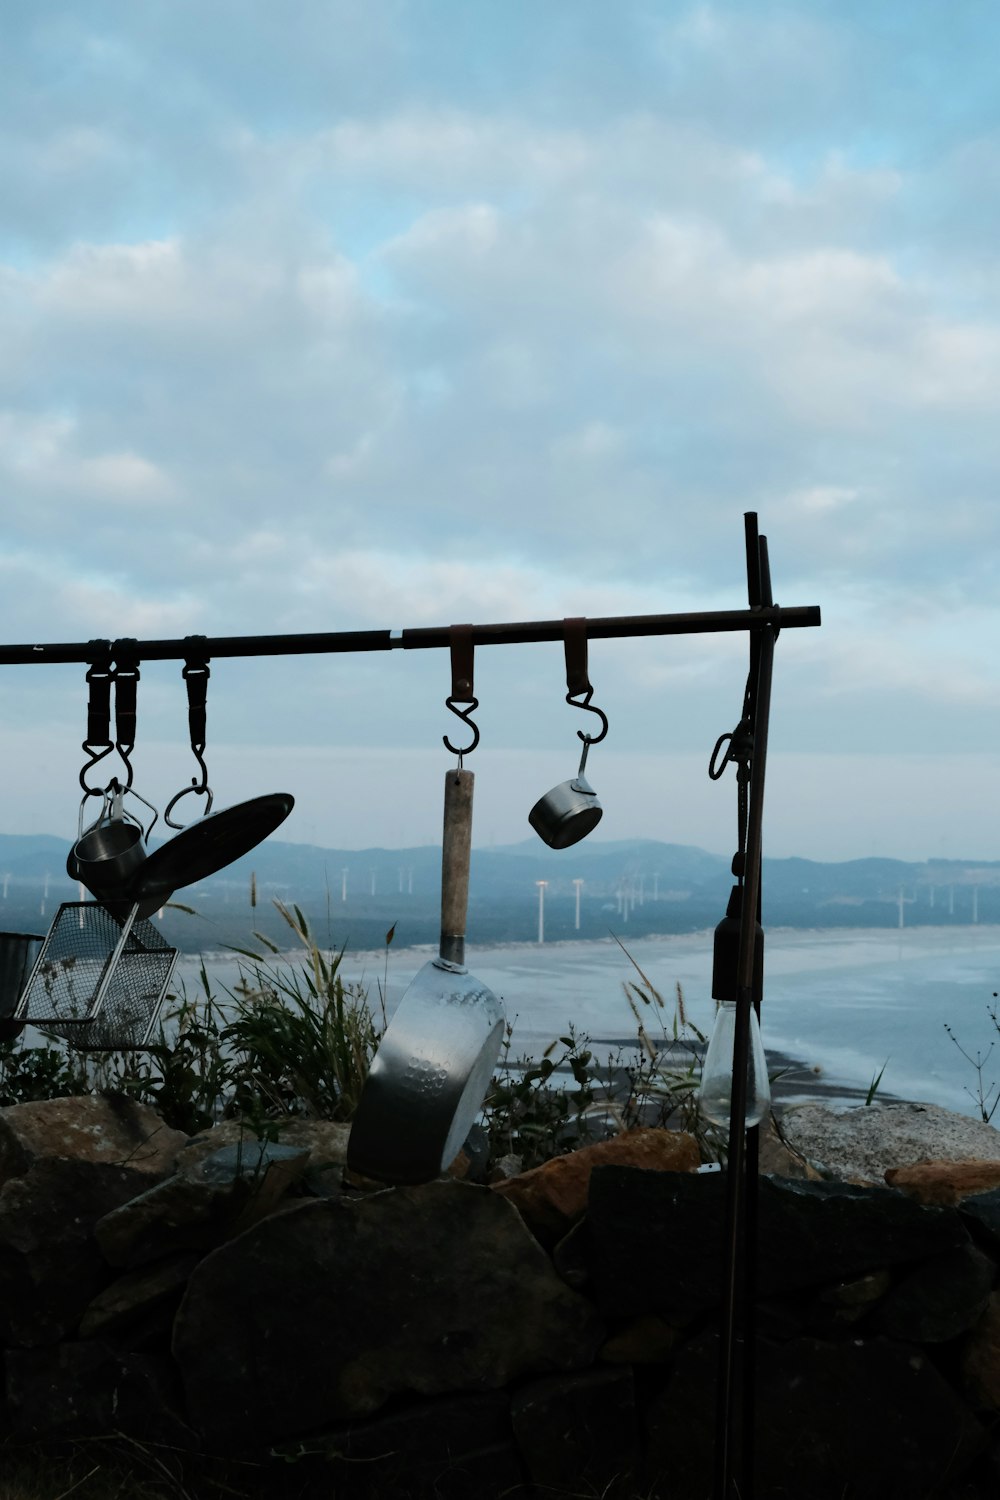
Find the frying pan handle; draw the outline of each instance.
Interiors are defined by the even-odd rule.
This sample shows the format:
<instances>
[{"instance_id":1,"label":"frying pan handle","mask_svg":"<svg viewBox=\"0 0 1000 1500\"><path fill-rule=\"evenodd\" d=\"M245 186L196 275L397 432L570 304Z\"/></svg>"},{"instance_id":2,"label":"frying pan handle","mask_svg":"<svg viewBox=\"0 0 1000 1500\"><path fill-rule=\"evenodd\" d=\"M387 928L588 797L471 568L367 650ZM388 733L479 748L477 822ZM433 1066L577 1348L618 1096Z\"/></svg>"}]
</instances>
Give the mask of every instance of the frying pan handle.
<instances>
[{"instance_id":1,"label":"frying pan handle","mask_svg":"<svg viewBox=\"0 0 1000 1500\"><path fill-rule=\"evenodd\" d=\"M448 770L445 785L442 862L442 902L440 955L443 960L464 966L464 946L470 870L474 773L464 770Z\"/></svg>"}]
</instances>

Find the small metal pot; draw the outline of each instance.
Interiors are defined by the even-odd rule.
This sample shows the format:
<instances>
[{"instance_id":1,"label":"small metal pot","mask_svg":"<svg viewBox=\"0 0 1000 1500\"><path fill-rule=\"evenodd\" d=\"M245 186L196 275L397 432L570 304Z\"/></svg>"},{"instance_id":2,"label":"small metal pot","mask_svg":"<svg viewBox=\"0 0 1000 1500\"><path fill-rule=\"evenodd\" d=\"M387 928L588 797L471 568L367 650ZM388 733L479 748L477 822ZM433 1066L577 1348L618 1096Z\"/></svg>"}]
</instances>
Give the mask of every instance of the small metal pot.
<instances>
[{"instance_id":1,"label":"small metal pot","mask_svg":"<svg viewBox=\"0 0 1000 1500\"><path fill-rule=\"evenodd\" d=\"M146 857L143 830L139 825L122 817L112 819L88 831L76 844L73 851L78 879L98 898L122 895Z\"/></svg>"},{"instance_id":2,"label":"small metal pot","mask_svg":"<svg viewBox=\"0 0 1000 1500\"><path fill-rule=\"evenodd\" d=\"M551 790L536 803L529 814L529 823L542 840L551 848L560 849L571 846L588 835L602 818L603 812L595 792L581 772L575 779L560 784Z\"/></svg>"}]
</instances>

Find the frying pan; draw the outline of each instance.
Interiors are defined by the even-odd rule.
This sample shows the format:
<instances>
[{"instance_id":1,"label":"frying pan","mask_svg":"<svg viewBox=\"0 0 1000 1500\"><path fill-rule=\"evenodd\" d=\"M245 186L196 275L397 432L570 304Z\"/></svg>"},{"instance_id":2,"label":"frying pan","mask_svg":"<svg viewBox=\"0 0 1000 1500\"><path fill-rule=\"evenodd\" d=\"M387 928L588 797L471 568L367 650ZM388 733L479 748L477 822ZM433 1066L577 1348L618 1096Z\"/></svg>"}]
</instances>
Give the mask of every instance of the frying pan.
<instances>
[{"instance_id":1,"label":"frying pan","mask_svg":"<svg viewBox=\"0 0 1000 1500\"><path fill-rule=\"evenodd\" d=\"M128 896L142 908L151 903L151 911L167 900L174 891L208 877L246 854L277 828L291 812L295 801L289 793L275 793L260 796L203 817L180 832L147 857L130 884Z\"/></svg>"},{"instance_id":2,"label":"frying pan","mask_svg":"<svg viewBox=\"0 0 1000 1500\"><path fill-rule=\"evenodd\" d=\"M395 1184L414 1184L429 1181L447 1168L457 1155L481 1107L499 1054L505 1019L496 995L467 972L464 961L474 774L451 770L446 775L442 861L442 914L439 956L425 964L409 985L382 1038L362 1092L348 1144L348 1167L364 1176Z\"/></svg>"}]
</instances>

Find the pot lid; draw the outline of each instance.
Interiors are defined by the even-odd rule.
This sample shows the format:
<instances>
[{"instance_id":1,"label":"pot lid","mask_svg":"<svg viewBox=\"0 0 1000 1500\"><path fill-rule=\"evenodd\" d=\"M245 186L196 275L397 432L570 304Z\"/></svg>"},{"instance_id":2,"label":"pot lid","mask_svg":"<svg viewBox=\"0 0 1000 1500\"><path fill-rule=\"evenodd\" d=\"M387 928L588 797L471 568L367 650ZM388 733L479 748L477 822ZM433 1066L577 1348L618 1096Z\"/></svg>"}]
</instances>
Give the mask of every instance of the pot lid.
<instances>
[{"instance_id":1,"label":"pot lid","mask_svg":"<svg viewBox=\"0 0 1000 1500\"><path fill-rule=\"evenodd\" d=\"M285 792L260 796L207 816L183 830L147 857L129 891L130 899L138 902L167 899L175 890L208 877L243 856L274 831L286 818L294 806L294 798Z\"/></svg>"}]
</instances>

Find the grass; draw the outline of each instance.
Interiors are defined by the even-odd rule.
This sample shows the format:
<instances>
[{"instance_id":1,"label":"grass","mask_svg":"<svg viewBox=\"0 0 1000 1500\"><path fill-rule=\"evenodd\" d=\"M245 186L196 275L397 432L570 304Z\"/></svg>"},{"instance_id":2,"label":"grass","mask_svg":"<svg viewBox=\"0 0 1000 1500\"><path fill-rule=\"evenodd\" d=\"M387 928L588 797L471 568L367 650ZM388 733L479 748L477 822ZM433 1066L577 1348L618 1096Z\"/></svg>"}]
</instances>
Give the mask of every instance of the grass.
<instances>
[{"instance_id":1,"label":"grass","mask_svg":"<svg viewBox=\"0 0 1000 1500\"><path fill-rule=\"evenodd\" d=\"M196 991L174 995L151 1044L142 1051L76 1054L55 1040L33 1048L19 1040L0 1045L0 1105L91 1092L126 1096L154 1107L170 1126L194 1135L223 1120L239 1119L260 1138L280 1139L282 1125L292 1119L351 1120L386 1022L384 983L372 1004L369 987L341 978L342 950L321 950L299 907L273 902L299 949L287 958L269 937L253 932L255 946L236 949L239 976L232 988L214 988L203 962ZM694 1133L711 1155L720 1147L698 1117L697 1094L705 1037L688 1020L680 987L672 1008L621 944L635 974L622 987L638 1032L635 1048L597 1060L588 1039L569 1027L537 1060L511 1053L512 1026L507 1027L500 1059L480 1116L488 1144L487 1173L504 1157L515 1157L523 1170L590 1140L647 1124L678 1124ZM394 931L386 933L386 954Z\"/></svg>"}]
</instances>

